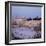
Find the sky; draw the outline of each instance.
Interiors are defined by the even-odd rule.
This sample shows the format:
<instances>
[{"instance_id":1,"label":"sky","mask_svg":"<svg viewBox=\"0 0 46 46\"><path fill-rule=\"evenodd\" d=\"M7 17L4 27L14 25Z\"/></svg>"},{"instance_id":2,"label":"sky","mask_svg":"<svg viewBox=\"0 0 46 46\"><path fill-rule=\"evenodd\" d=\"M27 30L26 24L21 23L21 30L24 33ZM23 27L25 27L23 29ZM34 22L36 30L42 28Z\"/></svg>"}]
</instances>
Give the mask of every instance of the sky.
<instances>
[{"instance_id":1,"label":"sky","mask_svg":"<svg viewBox=\"0 0 46 46\"><path fill-rule=\"evenodd\" d=\"M12 16L25 16L27 18L32 17L30 18L34 18L38 16L39 17L41 17L41 7L34 7L22 6L12 6Z\"/></svg>"}]
</instances>

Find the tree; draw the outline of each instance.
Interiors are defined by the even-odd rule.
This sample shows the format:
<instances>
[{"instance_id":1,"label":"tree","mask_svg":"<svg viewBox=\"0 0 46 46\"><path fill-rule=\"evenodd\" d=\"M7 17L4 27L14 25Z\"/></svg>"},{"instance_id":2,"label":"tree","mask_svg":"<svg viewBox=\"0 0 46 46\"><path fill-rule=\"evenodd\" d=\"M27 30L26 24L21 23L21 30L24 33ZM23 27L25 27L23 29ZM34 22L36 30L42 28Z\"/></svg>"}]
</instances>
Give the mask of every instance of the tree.
<instances>
[{"instance_id":1,"label":"tree","mask_svg":"<svg viewBox=\"0 0 46 46\"><path fill-rule=\"evenodd\" d=\"M28 21L32 20L31 16L30 18L27 18L27 22Z\"/></svg>"}]
</instances>

